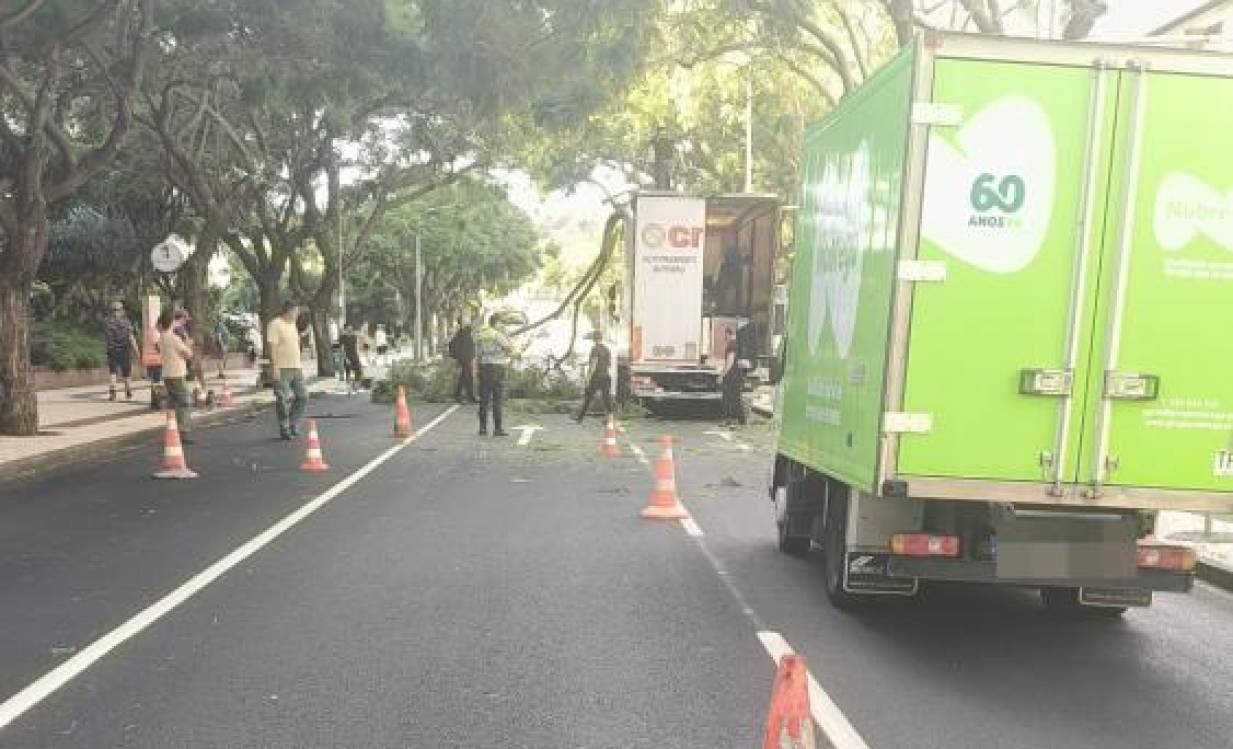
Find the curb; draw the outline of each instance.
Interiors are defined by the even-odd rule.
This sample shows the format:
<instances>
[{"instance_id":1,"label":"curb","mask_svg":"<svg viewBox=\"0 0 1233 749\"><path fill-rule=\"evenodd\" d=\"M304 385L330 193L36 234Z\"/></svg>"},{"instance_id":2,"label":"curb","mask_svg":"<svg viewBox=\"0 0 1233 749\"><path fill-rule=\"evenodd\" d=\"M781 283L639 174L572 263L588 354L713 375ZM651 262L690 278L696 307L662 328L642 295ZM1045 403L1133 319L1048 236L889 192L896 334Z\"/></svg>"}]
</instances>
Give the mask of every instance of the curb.
<instances>
[{"instance_id":1,"label":"curb","mask_svg":"<svg viewBox=\"0 0 1233 749\"><path fill-rule=\"evenodd\" d=\"M94 462L104 462L121 456L139 447L149 446L166 429L162 424L87 443L67 447L11 462L4 466L4 476L0 478L0 489L8 489L67 469ZM223 410L217 410L193 416L193 427L205 429L235 423L249 419L271 404L259 401L253 401Z\"/></svg>"},{"instance_id":2,"label":"curb","mask_svg":"<svg viewBox=\"0 0 1233 749\"><path fill-rule=\"evenodd\" d=\"M1214 586L1233 593L1233 569L1221 563L1208 559L1199 559L1196 568L1196 577Z\"/></svg>"},{"instance_id":3,"label":"curb","mask_svg":"<svg viewBox=\"0 0 1233 749\"><path fill-rule=\"evenodd\" d=\"M163 424L88 443L75 445L6 463L0 479L0 489L6 489L91 462L104 462L124 455L139 447L149 446L165 429ZM193 427L205 429L245 421L273 404L269 401L255 399L226 409L220 408L193 416ZM333 377L309 376L305 380L310 394L322 392L314 387L334 379ZM258 387L241 391L260 395L266 388Z\"/></svg>"}]
</instances>

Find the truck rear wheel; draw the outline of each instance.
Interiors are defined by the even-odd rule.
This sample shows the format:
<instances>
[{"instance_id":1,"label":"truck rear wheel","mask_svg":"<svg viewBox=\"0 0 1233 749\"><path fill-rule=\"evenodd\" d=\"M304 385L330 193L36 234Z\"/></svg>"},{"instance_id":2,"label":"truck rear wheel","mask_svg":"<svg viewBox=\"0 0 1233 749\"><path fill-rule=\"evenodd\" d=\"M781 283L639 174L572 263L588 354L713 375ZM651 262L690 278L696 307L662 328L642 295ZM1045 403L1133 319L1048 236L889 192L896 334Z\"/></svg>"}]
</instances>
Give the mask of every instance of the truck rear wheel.
<instances>
[{"instance_id":1,"label":"truck rear wheel","mask_svg":"<svg viewBox=\"0 0 1233 749\"><path fill-rule=\"evenodd\" d=\"M777 488L774 496L775 516L778 533L778 547L781 552L796 556L804 556L809 552L811 545L810 527L812 515L802 516L801 511L803 503L801 495L806 482L801 479L789 476L786 486Z\"/></svg>"},{"instance_id":2,"label":"truck rear wheel","mask_svg":"<svg viewBox=\"0 0 1233 749\"><path fill-rule=\"evenodd\" d=\"M859 598L844 589L846 558L846 541L848 506L848 487L839 483L831 481L828 485L825 518L823 547L825 562L825 583L827 596L832 605L840 609L850 609L860 602Z\"/></svg>"},{"instance_id":3,"label":"truck rear wheel","mask_svg":"<svg viewBox=\"0 0 1233 749\"><path fill-rule=\"evenodd\" d=\"M1040 592L1041 599L1046 609L1055 614L1067 616L1083 616L1095 618L1117 618L1126 613L1128 607L1120 606L1085 606L1079 602L1079 589L1075 587L1041 587Z\"/></svg>"}]
</instances>

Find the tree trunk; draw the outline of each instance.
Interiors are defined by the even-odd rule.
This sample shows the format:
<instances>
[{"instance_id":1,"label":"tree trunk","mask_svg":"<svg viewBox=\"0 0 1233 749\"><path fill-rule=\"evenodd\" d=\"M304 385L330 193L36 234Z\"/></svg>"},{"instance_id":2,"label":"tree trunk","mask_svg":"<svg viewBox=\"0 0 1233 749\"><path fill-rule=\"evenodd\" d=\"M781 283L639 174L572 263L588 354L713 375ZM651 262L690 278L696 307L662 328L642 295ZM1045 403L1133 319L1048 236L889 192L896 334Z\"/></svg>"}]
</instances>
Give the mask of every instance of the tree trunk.
<instances>
[{"instance_id":1,"label":"tree trunk","mask_svg":"<svg viewBox=\"0 0 1233 749\"><path fill-rule=\"evenodd\" d=\"M310 323L313 334L317 363L317 375L323 377L333 376L333 363L328 323L329 316L327 311L314 307L310 311Z\"/></svg>"},{"instance_id":2,"label":"tree trunk","mask_svg":"<svg viewBox=\"0 0 1233 749\"><path fill-rule=\"evenodd\" d=\"M258 314L262 344L262 357L269 361L271 353L267 332L270 324L280 313L280 300L277 281L272 282L267 278L257 276L254 280L258 288L259 302ZM261 367L261 384L270 386L273 382L273 368L267 365Z\"/></svg>"},{"instance_id":3,"label":"tree trunk","mask_svg":"<svg viewBox=\"0 0 1233 749\"><path fill-rule=\"evenodd\" d=\"M193 346L202 364L210 352L206 347L209 306L208 283L208 267L217 247L217 237L207 229L198 240L196 250L187 260L177 274L177 285L176 290L181 304L189 313L194 322L190 328ZM198 362L194 362L194 371L198 370Z\"/></svg>"},{"instance_id":4,"label":"tree trunk","mask_svg":"<svg viewBox=\"0 0 1233 749\"><path fill-rule=\"evenodd\" d=\"M29 355L29 307L30 283L0 273L0 338L0 434L26 436L37 434L38 427L37 401L33 385L33 376Z\"/></svg>"},{"instance_id":5,"label":"tree trunk","mask_svg":"<svg viewBox=\"0 0 1233 749\"><path fill-rule=\"evenodd\" d=\"M674 173L676 164L676 140L663 129L658 129L652 144L653 148L653 164L652 169L655 190L672 190Z\"/></svg>"},{"instance_id":6,"label":"tree trunk","mask_svg":"<svg viewBox=\"0 0 1233 749\"><path fill-rule=\"evenodd\" d=\"M48 235L48 221L45 203L37 199L20 218L17 231L7 235L8 246L0 264L0 435L31 436L38 432L38 412L31 365L29 330L31 318L29 300L35 273L47 249Z\"/></svg>"}]
</instances>

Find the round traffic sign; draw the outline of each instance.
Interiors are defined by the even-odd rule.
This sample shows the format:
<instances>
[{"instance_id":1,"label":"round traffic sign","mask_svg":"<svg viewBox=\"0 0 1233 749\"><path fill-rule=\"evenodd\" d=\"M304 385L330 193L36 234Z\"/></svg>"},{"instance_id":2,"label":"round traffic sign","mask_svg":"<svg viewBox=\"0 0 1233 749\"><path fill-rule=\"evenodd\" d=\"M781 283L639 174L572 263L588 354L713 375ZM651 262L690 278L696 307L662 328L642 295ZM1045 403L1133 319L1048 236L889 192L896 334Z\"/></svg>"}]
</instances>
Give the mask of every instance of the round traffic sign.
<instances>
[{"instance_id":1,"label":"round traffic sign","mask_svg":"<svg viewBox=\"0 0 1233 749\"><path fill-rule=\"evenodd\" d=\"M187 259L191 251L186 242L178 236L173 234L153 248L151 254L151 260L154 268L160 272L169 273L177 271Z\"/></svg>"}]
</instances>

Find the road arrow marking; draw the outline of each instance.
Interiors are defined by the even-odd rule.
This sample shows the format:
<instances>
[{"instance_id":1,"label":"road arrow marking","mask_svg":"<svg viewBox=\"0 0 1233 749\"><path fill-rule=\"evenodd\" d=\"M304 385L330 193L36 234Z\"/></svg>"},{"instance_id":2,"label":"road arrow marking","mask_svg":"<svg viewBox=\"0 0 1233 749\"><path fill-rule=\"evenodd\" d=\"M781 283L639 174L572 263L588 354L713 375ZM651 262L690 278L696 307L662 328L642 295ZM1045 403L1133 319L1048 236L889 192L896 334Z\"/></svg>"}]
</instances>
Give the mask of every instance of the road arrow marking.
<instances>
[{"instance_id":1,"label":"road arrow marking","mask_svg":"<svg viewBox=\"0 0 1233 749\"><path fill-rule=\"evenodd\" d=\"M709 430L704 432L704 434L709 435L717 436L728 442L732 442L732 435L730 432L718 430Z\"/></svg>"},{"instance_id":2,"label":"road arrow marking","mask_svg":"<svg viewBox=\"0 0 1233 749\"><path fill-rule=\"evenodd\" d=\"M517 431L522 431L517 443L520 446L525 446L530 444L535 432L543 429L543 427L536 425L524 425L513 428Z\"/></svg>"}]
</instances>

